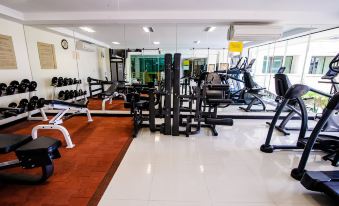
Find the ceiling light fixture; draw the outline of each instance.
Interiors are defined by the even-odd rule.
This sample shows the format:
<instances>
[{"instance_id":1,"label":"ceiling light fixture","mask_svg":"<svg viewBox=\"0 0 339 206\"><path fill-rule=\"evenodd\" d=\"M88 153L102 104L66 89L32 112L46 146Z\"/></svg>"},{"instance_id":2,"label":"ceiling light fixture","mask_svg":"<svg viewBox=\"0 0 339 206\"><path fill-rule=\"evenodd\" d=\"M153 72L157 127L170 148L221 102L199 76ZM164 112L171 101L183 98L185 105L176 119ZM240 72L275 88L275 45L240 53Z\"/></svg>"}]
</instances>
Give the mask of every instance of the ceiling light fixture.
<instances>
[{"instance_id":1,"label":"ceiling light fixture","mask_svg":"<svg viewBox=\"0 0 339 206\"><path fill-rule=\"evenodd\" d=\"M112 42L113 44L118 45L121 43L117 42L113 41L115 42Z\"/></svg>"},{"instance_id":2,"label":"ceiling light fixture","mask_svg":"<svg viewBox=\"0 0 339 206\"><path fill-rule=\"evenodd\" d=\"M94 33L96 31L92 29L93 28L87 27L78 27L84 31L91 33Z\"/></svg>"},{"instance_id":3,"label":"ceiling light fixture","mask_svg":"<svg viewBox=\"0 0 339 206\"><path fill-rule=\"evenodd\" d=\"M159 45L161 43L158 41L154 41L153 44L155 45Z\"/></svg>"},{"instance_id":4,"label":"ceiling light fixture","mask_svg":"<svg viewBox=\"0 0 339 206\"><path fill-rule=\"evenodd\" d=\"M211 32L215 30L217 28L214 26L209 26L211 27L206 27L204 31L209 32Z\"/></svg>"},{"instance_id":5,"label":"ceiling light fixture","mask_svg":"<svg viewBox=\"0 0 339 206\"><path fill-rule=\"evenodd\" d=\"M200 40L196 40L195 42L194 40L194 44L200 44L201 41Z\"/></svg>"},{"instance_id":6,"label":"ceiling light fixture","mask_svg":"<svg viewBox=\"0 0 339 206\"><path fill-rule=\"evenodd\" d=\"M143 29L144 31L148 33L153 32L154 32L153 28L152 27L148 27L144 26Z\"/></svg>"}]
</instances>

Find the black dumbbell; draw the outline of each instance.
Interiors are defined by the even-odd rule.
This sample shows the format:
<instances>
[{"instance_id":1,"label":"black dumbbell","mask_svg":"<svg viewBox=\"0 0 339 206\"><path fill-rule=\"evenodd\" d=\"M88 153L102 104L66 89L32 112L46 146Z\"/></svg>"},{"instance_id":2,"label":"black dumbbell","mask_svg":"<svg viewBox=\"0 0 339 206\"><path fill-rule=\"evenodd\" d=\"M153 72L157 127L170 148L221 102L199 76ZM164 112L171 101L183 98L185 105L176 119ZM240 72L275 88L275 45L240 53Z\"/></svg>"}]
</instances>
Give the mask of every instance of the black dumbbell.
<instances>
[{"instance_id":1,"label":"black dumbbell","mask_svg":"<svg viewBox=\"0 0 339 206\"><path fill-rule=\"evenodd\" d=\"M82 96L83 94L83 90L81 88L79 91L79 96Z\"/></svg>"},{"instance_id":2,"label":"black dumbbell","mask_svg":"<svg viewBox=\"0 0 339 206\"><path fill-rule=\"evenodd\" d=\"M39 98L36 96L34 96L30 98L30 101L34 102L32 101L37 102Z\"/></svg>"},{"instance_id":3,"label":"black dumbbell","mask_svg":"<svg viewBox=\"0 0 339 206\"><path fill-rule=\"evenodd\" d=\"M23 79L21 82L21 84L25 84L27 88L28 86L29 88L30 82L31 84L30 80L27 79Z\"/></svg>"},{"instance_id":4,"label":"black dumbbell","mask_svg":"<svg viewBox=\"0 0 339 206\"><path fill-rule=\"evenodd\" d=\"M20 108L25 109L27 106L29 102L27 99L21 99L18 106L16 107Z\"/></svg>"},{"instance_id":5,"label":"black dumbbell","mask_svg":"<svg viewBox=\"0 0 339 206\"><path fill-rule=\"evenodd\" d=\"M15 93L15 87L13 86L8 86L6 89L6 93L7 95L11 95Z\"/></svg>"},{"instance_id":6,"label":"black dumbbell","mask_svg":"<svg viewBox=\"0 0 339 206\"><path fill-rule=\"evenodd\" d=\"M74 92L75 91L71 90L70 89L69 94L70 99L73 99L74 97Z\"/></svg>"},{"instance_id":7,"label":"black dumbbell","mask_svg":"<svg viewBox=\"0 0 339 206\"><path fill-rule=\"evenodd\" d=\"M69 85L69 79L67 78L63 78L63 86L65 86Z\"/></svg>"},{"instance_id":8,"label":"black dumbbell","mask_svg":"<svg viewBox=\"0 0 339 206\"><path fill-rule=\"evenodd\" d=\"M25 93L27 88L27 85L22 83L20 83L18 87L18 93Z\"/></svg>"},{"instance_id":9,"label":"black dumbbell","mask_svg":"<svg viewBox=\"0 0 339 206\"><path fill-rule=\"evenodd\" d=\"M65 92L64 91L60 91L58 94L58 99L62 100L63 98L64 100Z\"/></svg>"},{"instance_id":10,"label":"black dumbbell","mask_svg":"<svg viewBox=\"0 0 339 206\"><path fill-rule=\"evenodd\" d=\"M79 92L76 90L74 90L74 97L78 97L79 96Z\"/></svg>"},{"instance_id":11,"label":"black dumbbell","mask_svg":"<svg viewBox=\"0 0 339 206\"><path fill-rule=\"evenodd\" d=\"M28 111L32 111L32 110L36 109L39 98L36 96L32 96L34 97L31 97L29 102L27 106Z\"/></svg>"},{"instance_id":12,"label":"black dumbbell","mask_svg":"<svg viewBox=\"0 0 339 206\"><path fill-rule=\"evenodd\" d=\"M74 78L69 78L68 82L69 80L69 85L73 85L74 84L73 79Z\"/></svg>"},{"instance_id":13,"label":"black dumbbell","mask_svg":"<svg viewBox=\"0 0 339 206\"><path fill-rule=\"evenodd\" d=\"M2 95L3 91L6 91L7 85L4 83L0 83L0 97Z\"/></svg>"},{"instance_id":14,"label":"black dumbbell","mask_svg":"<svg viewBox=\"0 0 339 206\"><path fill-rule=\"evenodd\" d=\"M83 93L83 95L87 95L87 92L86 89Z\"/></svg>"},{"instance_id":15,"label":"black dumbbell","mask_svg":"<svg viewBox=\"0 0 339 206\"><path fill-rule=\"evenodd\" d=\"M37 87L37 82L33 81L31 81L29 85L29 87L28 87L30 92L33 91L35 91Z\"/></svg>"},{"instance_id":16,"label":"black dumbbell","mask_svg":"<svg viewBox=\"0 0 339 206\"><path fill-rule=\"evenodd\" d=\"M51 85L53 86L57 86L58 84L58 77L53 77L51 81Z\"/></svg>"},{"instance_id":17,"label":"black dumbbell","mask_svg":"<svg viewBox=\"0 0 339 206\"><path fill-rule=\"evenodd\" d=\"M73 82L74 84L78 84L78 82L76 78L73 78Z\"/></svg>"},{"instance_id":18,"label":"black dumbbell","mask_svg":"<svg viewBox=\"0 0 339 206\"><path fill-rule=\"evenodd\" d=\"M59 77L58 80L57 86L59 87L63 86L63 80L64 82L63 77Z\"/></svg>"},{"instance_id":19,"label":"black dumbbell","mask_svg":"<svg viewBox=\"0 0 339 206\"><path fill-rule=\"evenodd\" d=\"M13 102L9 104L8 107L12 108L16 108L17 107L17 103Z\"/></svg>"},{"instance_id":20,"label":"black dumbbell","mask_svg":"<svg viewBox=\"0 0 339 206\"><path fill-rule=\"evenodd\" d=\"M19 85L19 82L15 80L10 82L10 86L15 87L13 88L17 89Z\"/></svg>"},{"instance_id":21,"label":"black dumbbell","mask_svg":"<svg viewBox=\"0 0 339 206\"><path fill-rule=\"evenodd\" d=\"M37 105L37 101L30 101L27 106L27 110L30 111L34 111L32 110L36 109Z\"/></svg>"},{"instance_id":22,"label":"black dumbbell","mask_svg":"<svg viewBox=\"0 0 339 206\"><path fill-rule=\"evenodd\" d=\"M70 94L69 90L67 90L65 91L64 100L66 100L70 99Z\"/></svg>"},{"instance_id":23,"label":"black dumbbell","mask_svg":"<svg viewBox=\"0 0 339 206\"><path fill-rule=\"evenodd\" d=\"M45 99L44 98L40 98L37 102L37 108L41 108L44 107L45 103Z\"/></svg>"}]
</instances>

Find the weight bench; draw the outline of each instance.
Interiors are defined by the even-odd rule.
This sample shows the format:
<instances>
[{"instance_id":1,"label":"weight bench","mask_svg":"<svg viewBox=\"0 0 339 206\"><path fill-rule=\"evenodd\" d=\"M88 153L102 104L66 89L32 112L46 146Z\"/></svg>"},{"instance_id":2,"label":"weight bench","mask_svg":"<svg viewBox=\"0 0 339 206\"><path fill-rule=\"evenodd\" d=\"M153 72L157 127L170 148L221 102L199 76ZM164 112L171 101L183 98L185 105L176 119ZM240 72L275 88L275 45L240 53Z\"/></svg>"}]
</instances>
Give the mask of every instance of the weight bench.
<instances>
[{"instance_id":1,"label":"weight bench","mask_svg":"<svg viewBox=\"0 0 339 206\"><path fill-rule=\"evenodd\" d=\"M0 163L0 171L16 167L21 167L25 169L30 169L40 167L42 172L41 171L41 175L33 175L17 173L10 173L0 172L0 182L12 183L29 184L40 184L46 181L53 173L54 170L53 159L61 158L58 148L61 144L61 141L48 137L41 137L34 139L29 135L4 134L0 134L0 154L6 154L11 152L15 152L17 159L5 162Z\"/></svg>"},{"instance_id":2,"label":"weight bench","mask_svg":"<svg viewBox=\"0 0 339 206\"><path fill-rule=\"evenodd\" d=\"M38 130L51 130L49 129L59 130L63 135L65 139L67 145L66 148L72 148L75 146L72 142L70 135L68 131L65 127L61 125L63 122L64 116L70 111L74 111L74 113L66 118L69 118L76 114L82 113L86 113L87 114L88 122L92 122L93 120L89 111L87 107L88 103L88 101L67 102L58 100L50 100L45 102L48 104L50 108L61 110L49 121L49 124L35 126L32 130L32 137L33 139L37 139L38 135Z\"/></svg>"},{"instance_id":3,"label":"weight bench","mask_svg":"<svg viewBox=\"0 0 339 206\"><path fill-rule=\"evenodd\" d=\"M118 92L118 88L119 84L118 82L113 82L112 84L105 92L101 93L102 101L102 110L105 110L106 102L109 101L109 104L112 104L112 100L117 97L123 97L124 99L124 101L126 101L126 97L125 94L121 93Z\"/></svg>"}]
</instances>

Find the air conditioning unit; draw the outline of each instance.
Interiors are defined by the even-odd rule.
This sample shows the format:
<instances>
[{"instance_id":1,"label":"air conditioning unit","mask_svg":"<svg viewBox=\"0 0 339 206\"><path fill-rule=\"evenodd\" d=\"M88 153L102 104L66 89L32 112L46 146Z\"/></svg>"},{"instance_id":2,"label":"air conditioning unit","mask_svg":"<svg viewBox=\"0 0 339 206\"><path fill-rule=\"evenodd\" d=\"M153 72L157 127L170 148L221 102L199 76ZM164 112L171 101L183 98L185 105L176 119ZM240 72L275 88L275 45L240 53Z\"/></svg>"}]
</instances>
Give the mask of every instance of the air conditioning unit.
<instances>
[{"instance_id":1,"label":"air conditioning unit","mask_svg":"<svg viewBox=\"0 0 339 206\"><path fill-rule=\"evenodd\" d=\"M231 25L228 30L227 40L232 41L269 41L276 40L282 37L282 28L278 26L260 25Z\"/></svg>"},{"instance_id":2,"label":"air conditioning unit","mask_svg":"<svg viewBox=\"0 0 339 206\"><path fill-rule=\"evenodd\" d=\"M96 51L96 47L92 44L87 43L83 41L80 41L80 40L76 42L76 49L78 50L90 52L94 52Z\"/></svg>"}]
</instances>

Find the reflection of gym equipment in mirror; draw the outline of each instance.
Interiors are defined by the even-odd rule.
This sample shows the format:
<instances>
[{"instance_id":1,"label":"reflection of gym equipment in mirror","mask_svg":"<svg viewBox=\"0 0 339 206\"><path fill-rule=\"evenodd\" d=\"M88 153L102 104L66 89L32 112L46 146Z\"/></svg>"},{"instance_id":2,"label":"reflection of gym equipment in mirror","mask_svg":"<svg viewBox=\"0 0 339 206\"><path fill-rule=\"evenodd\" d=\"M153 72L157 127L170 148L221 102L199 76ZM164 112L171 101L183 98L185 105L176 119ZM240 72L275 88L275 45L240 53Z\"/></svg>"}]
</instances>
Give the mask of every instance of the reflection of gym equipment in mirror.
<instances>
[{"instance_id":1,"label":"reflection of gym equipment in mirror","mask_svg":"<svg viewBox=\"0 0 339 206\"><path fill-rule=\"evenodd\" d=\"M111 81L125 81L125 55L126 51L124 50L109 49L110 59L110 65Z\"/></svg>"},{"instance_id":2,"label":"reflection of gym equipment in mirror","mask_svg":"<svg viewBox=\"0 0 339 206\"><path fill-rule=\"evenodd\" d=\"M106 110L106 102L110 101L109 102L109 104L112 104L113 100L116 99L122 99L126 102L125 89L125 81L117 82L119 81L111 81L95 79L88 77L87 80L89 86L90 96L92 98L96 97L102 100L101 106L102 110ZM99 93L96 91L100 91Z\"/></svg>"}]
</instances>

